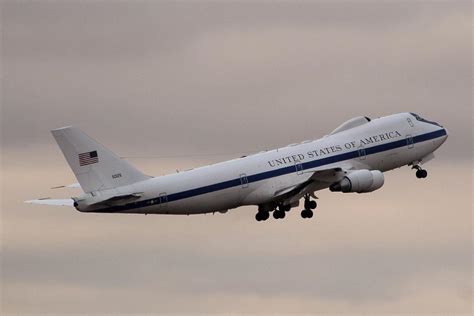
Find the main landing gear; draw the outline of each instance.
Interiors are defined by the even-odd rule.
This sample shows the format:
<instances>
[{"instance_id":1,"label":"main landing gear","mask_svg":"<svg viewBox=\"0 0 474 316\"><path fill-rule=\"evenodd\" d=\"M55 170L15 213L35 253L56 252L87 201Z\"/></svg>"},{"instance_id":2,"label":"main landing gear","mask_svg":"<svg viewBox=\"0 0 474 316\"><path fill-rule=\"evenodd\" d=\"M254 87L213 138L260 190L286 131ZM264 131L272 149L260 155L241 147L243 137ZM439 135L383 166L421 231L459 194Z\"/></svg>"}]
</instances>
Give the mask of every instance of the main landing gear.
<instances>
[{"instance_id":1,"label":"main landing gear","mask_svg":"<svg viewBox=\"0 0 474 316\"><path fill-rule=\"evenodd\" d=\"M301 217L304 218L312 218L313 216L313 211L311 211L317 207L317 205L316 201L310 199L309 195L306 195L305 197L304 208L301 212Z\"/></svg>"},{"instance_id":2,"label":"main landing gear","mask_svg":"<svg viewBox=\"0 0 474 316\"><path fill-rule=\"evenodd\" d=\"M422 178L426 178L428 174L426 170L421 168L421 166L417 165L413 165L412 169L416 169L417 170L416 173L416 177L420 179Z\"/></svg>"},{"instance_id":3,"label":"main landing gear","mask_svg":"<svg viewBox=\"0 0 474 316\"><path fill-rule=\"evenodd\" d=\"M287 204L288 205L280 204L265 204L263 205L259 205L258 211L255 217L257 221L266 221L270 216L270 212L273 212L273 217L276 219L281 219L285 218L287 212L291 210L291 205ZM304 200L304 209L301 213L302 218L313 218L313 211L317 206L316 201L310 199L310 195L305 195Z\"/></svg>"},{"instance_id":4,"label":"main landing gear","mask_svg":"<svg viewBox=\"0 0 474 316\"><path fill-rule=\"evenodd\" d=\"M259 205L257 214L255 215L255 219L258 221L264 221L268 219L270 215L269 213L274 210L275 206L271 204L265 204L263 205Z\"/></svg>"},{"instance_id":5,"label":"main landing gear","mask_svg":"<svg viewBox=\"0 0 474 316\"><path fill-rule=\"evenodd\" d=\"M259 211L259 213L258 211L255 217L257 221L264 221L268 219L269 217L269 212L263 212Z\"/></svg>"},{"instance_id":6,"label":"main landing gear","mask_svg":"<svg viewBox=\"0 0 474 316\"><path fill-rule=\"evenodd\" d=\"M267 220L270 216L269 212L273 212L273 217L276 219L281 219L285 218L286 212L287 212L291 209L291 205L285 205L281 204L277 206L276 204L270 205L266 204L268 205L260 205L257 213L255 217L257 221L263 221Z\"/></svg>"},{"instance_id":7,"label":"main landing gear","mask_svg":"<svg viewBox=\"0 0 474 316\"><path fill-rule=\"evenodd\" d=\"M276 219L281 219L285 218L286 212L288 212L291 208L291 206L289 205L285 205L281 204L273 213L273 217Z\"/></svg>"}]
</instances>

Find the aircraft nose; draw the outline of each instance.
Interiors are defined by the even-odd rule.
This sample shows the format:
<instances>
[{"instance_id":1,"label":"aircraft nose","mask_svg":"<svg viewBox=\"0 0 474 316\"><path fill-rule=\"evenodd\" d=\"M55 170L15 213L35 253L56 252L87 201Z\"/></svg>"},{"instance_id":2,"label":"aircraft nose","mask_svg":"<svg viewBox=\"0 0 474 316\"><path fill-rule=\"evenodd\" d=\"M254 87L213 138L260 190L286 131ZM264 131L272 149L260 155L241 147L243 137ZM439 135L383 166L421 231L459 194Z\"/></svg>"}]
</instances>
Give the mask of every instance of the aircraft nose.
<instances>
[{"instance_id":1,"label":"aircraft nose","mask_svg":"<svg viewBox=\"0 0 474 316\"><path fill-rule=\"evenodd\" d=\"M447 129L443 127L441 130L444 134L442 137L442 142L444 143L447 139L449 134Z\"/></svg>"},{"instance_id":2,"label":"aircraft nose","mask_svg":"<svg viewBox=\"0 0 474 316\"><path fill-rule=\"evenodd\" d=\"M443 128L446 134L445 135L446 139L447 138L449 134L447 129L445 128Z\"/></svg>"}]
</instances>

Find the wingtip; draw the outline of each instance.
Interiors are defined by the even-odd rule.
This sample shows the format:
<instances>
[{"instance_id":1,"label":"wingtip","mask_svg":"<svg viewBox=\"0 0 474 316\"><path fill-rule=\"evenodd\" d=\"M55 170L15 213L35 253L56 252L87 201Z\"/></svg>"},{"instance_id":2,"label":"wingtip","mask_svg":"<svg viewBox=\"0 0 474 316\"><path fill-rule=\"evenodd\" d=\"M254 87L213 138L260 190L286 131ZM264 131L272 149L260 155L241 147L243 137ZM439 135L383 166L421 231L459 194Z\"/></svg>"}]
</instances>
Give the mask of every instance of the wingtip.
<instances>
[{"instance_id":1,"label":"wingtip","mask_svg":"<svg viewBox=\"0 0 474 316\"><path fill-rule=\"evenodd\" d=\"M74 127L71 125L68 126L60 127L61 128L52 129L51 131L54 135L54 132L58 132L64 130L70 129Z\"/></svg>"}]
</instances>

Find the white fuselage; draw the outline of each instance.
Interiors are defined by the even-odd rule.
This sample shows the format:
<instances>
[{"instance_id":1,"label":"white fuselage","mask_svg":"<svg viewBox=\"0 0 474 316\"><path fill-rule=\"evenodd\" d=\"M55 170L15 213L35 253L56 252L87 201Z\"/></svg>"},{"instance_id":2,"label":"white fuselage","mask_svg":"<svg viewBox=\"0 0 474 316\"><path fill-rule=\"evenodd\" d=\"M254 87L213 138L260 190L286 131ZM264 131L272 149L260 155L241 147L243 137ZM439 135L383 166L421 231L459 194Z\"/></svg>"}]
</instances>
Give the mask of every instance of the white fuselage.
<instances>
[{"instance_id":1,"label":"white fuselage","mask_svg":"<svg viewBox=\"0 0 474 316\"><path fill-rule=\"evenodd\" d=\"M386 171L419 161L433 152L445 141L447 134L445 129L437 125L416 120L407 112L376 119L361 125L326 136L320 139L289 146L190 170L150 179L133 184L101 192L95 198L140 192L140 198L132 202L96 209L80 205L80 211L134 213L177 214L194 214L223 211L245 205L260 205L272 201L276 192L305 181L316 171L330 168L343 167L349 170L364 169ZM315 190L328 188L330 184L323 184ZM88 197L78 197L86 201Z\"/></svg>"}]
</instances>

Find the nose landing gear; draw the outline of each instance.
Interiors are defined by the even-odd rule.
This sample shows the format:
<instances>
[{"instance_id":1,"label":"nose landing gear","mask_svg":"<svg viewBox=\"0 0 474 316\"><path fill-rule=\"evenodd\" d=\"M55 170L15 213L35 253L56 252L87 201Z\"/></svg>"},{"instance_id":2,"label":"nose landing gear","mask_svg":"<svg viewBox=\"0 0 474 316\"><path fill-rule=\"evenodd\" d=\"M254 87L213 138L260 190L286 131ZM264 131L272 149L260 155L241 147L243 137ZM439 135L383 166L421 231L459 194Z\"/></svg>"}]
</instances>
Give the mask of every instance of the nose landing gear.
<instances>
[{"instance_id":1,"label":"nose landing gear","mask_svg":"<svg viewBox=\"0 0 474 316\"><path fill-rule=\"evenodd\" d=\"M426 178L428 174L426 170L421 168L421 166L417 165L413 165L412 169L416 169L417 170L416 173L416 177L420 179L422 178Z\"/></svg>"}]
</instances>

